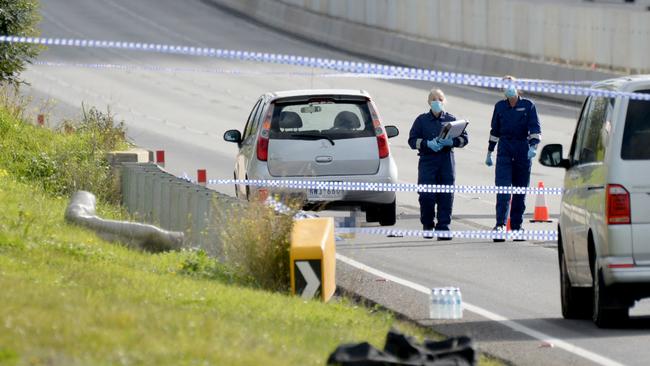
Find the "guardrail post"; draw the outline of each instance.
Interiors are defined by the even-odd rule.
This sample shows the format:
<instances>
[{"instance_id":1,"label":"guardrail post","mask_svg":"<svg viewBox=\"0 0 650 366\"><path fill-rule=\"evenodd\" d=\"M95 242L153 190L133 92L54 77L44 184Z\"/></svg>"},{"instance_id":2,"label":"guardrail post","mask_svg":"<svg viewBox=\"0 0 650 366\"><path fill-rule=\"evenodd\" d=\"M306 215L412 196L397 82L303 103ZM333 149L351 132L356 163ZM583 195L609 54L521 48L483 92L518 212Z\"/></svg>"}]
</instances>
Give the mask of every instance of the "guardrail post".
<instances>
[{"instance_id":1,"label":"guardrail post","mask_svg":"<svg viewBox=\"0 0 650 366\"><path fill-rule=\"evenodd\" d=\"M320 295L323 302L327 302L333 295L336 289L335 276L336 259L335 254L334 222L332 217L319 218L296 220L291 235L290 262L290 273L292 294L296 294L305 299L310 299Z\"/></svg>"}]
</instances>

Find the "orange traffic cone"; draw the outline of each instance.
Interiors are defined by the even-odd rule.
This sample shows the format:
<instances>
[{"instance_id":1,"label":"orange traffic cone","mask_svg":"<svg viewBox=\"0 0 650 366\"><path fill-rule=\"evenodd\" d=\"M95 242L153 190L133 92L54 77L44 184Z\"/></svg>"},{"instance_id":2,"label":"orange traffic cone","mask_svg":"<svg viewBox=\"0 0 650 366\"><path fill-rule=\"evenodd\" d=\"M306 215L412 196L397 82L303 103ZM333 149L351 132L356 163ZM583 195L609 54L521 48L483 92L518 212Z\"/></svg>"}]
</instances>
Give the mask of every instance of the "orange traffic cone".
<instances>
[{"instance_id":1,"label":"orange traffic cone","mask_svg":"<svg viewBox=\"0 0 650 366\"><path fill-rule=\"evenodd\" d=\"M537 196L535 205L534 216L529 222L553 222L550 219L547 205L544 193L540 192ZM544 188L544 185L542 181L539 181L538 188Z\"/></svg>"}]
</instances>

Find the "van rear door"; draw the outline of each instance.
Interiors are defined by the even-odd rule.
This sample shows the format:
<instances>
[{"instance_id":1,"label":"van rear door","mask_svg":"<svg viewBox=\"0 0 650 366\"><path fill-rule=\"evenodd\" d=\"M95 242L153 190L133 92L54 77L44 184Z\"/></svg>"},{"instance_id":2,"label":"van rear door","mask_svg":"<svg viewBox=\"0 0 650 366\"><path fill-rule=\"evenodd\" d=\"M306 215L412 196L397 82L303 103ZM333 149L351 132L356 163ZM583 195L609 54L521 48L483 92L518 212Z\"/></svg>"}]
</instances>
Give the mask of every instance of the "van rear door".
<instances>
[{"instance_id":1,"label":"van rear door","mask_svg":"<svg viewBox=\"0 0 650 366\"><path fill-rule=\"evenodd\" d=\"M650 265L650 101L630 100L627 108L625 127L622 144L621 157L627 173L625 178L626 186L630 194L630 207L632 234L633 255L636 265ZM650 94L650 90L644 90L638 92Z\"/></svg>"}]
</instances>

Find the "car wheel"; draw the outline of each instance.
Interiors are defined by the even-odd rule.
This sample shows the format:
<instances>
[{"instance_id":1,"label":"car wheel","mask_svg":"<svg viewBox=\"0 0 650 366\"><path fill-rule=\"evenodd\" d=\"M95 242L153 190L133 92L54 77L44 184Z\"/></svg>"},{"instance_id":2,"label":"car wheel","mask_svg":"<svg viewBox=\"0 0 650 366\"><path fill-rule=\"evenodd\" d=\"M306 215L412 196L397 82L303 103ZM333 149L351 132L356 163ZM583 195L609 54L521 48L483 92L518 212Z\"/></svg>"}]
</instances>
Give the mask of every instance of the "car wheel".
<instances>
[{"instance_id":1,"label":"car wheel","mask_svg":"<svg viewBox=\"0 0 650 366\"><path fill-rule=\"evenodd\" d=\"M393 226L396 222L396 199L391 203L379 206L378 215L379 213L379 222L381 226Z\"/></svg>"},{"instance_id":2,"label":"car wheel","mask_svg":"<svg viewBox=\"0 0 650 366\"><path fill-rule=\"evenodd\" d=\"M608 307L608 301L611 295L611 291L606 287L602 277L602 272L594 267L595 274L593 276L593 311L592 318L594 323L600 328L609 328L619 326L629 318L629 307Z\"/></svg>"},{"instance_id":3,"label":"car wheel","mask_svg":"<svg viewBox=\"0 0 650 366\"><path fill-rule=\"evenodd\" d=\"M380 212L381 208L377 205L372 205L374 206L368 206L366 209L366 222L370 223L377 222L380 220Z\"/></svg>"},{"instance_id":4,"label":"car wheel","mask_svg":"<svg viewBox=\"0 0 650 366\"><path fill-rule=\"evenodd\" d=\"M592 315L591 311L592 291L590 288L582 288L572 286L569 276L565 257L560 246L559 253L560 271L561 293L561 300L562 314L565 319L589 319Z\"/></svg>"}]
</instances>

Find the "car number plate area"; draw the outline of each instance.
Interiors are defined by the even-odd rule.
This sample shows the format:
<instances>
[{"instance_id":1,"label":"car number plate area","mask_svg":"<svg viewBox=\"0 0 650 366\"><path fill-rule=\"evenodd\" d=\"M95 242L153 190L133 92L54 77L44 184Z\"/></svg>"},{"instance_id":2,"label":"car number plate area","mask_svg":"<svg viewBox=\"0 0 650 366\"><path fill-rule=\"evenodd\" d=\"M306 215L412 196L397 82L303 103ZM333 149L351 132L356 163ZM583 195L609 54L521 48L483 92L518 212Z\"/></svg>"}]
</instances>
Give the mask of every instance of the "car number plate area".
<instances>
[{"instance_id":1,"label":"car number plate area","mask_svg":"<svg viewBox=\"0 0 650 366\"><path fill-rule=\"evenodd\" d=\"M307 197L309 201L328 201L339 200L343 199L344 190L340 189L309 189L308 192L308 197Z\"/></svg>"}]
</instances>

